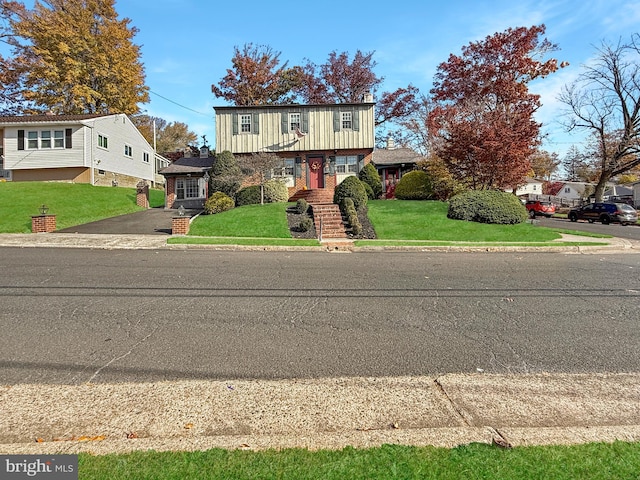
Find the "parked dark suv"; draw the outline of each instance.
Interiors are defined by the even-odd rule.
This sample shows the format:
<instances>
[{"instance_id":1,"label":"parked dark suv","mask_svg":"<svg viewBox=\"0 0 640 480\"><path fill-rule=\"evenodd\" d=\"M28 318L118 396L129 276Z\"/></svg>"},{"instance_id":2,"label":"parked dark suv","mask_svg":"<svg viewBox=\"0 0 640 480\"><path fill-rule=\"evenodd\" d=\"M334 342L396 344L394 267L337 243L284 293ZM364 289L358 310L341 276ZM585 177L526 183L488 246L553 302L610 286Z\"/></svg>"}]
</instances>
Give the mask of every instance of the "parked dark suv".
<instances>
[{"instance_id":1,"label":"parked dark suv","mask_svg":"<svg viewBox=\"0 0 640 480\"><path fill-rule=\"evenodd\" d=\"M570 221L575 222L578 220L586 220L590 222L599 221L603 224L608 224L612 222L618 222L622 225L626 225L632 223L636 223L638 219L637 211L632 207L627 204L621 203L592 203L573 209L567 214Z\"/></svg>"},{"instance_id":2,"label":"parked dark suv","mask_svg":"<svg viewBox=\"0 0 640 480\"><path fill-rule=\"evenodd\" d=\"M552 203L547 201L533 200L528 200L525 205L530 217L534 217L538 215L542 216L551 217L555 212L555 207Z\"/></svg>"}]
</instances>

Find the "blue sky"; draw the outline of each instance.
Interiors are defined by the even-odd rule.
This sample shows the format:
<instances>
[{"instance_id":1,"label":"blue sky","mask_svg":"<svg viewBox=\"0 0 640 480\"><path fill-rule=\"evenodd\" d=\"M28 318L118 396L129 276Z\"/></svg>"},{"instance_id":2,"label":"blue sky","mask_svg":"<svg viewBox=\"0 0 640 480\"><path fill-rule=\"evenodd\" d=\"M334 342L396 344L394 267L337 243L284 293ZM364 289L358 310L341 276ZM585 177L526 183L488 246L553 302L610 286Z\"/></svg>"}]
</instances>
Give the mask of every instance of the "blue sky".
<instances>
[{"instance_id":1,"label":"blue sky","mask_svg":"<svg viewBox=\"0 0 640 480\"><path fill-rule=\"evenodd\" d=\"M436 2L427 0L409 0L381 3L339 0L278 2L247 0L240 2L212 0L116 0L116 9L121 17L128 17L139 30L134 42L141 46L147 84L151 91L151 102L141 107L150 115L185 123L200 136L204 134L213 147L215 132L213 107L226 104L211 93L211 84L218 83L230 66L234 47L250 43L269 46L281 53L280 59L291 66L301 64L307 58L318 64L324 63L331 51L355 53L375 51L374 59L378 64L374 72L385 79L380 91L391 91L411 83L426 94L431 88L436 67L452 53L459 54L462 46L511 27L546 24L548 39L561 48L555 55L559 60L569 62L570 66L531 86L531 90L542 95L543 106L537 116L549 138L542 148L562 154L575 142L580 142L582 137L567 135L557 123L559 108L556 98L562 86L576 77L584 64L589 62L602 40L614 42L640 31L640 1L610 0L497 0Z\"/></svg>"}]
</instances>

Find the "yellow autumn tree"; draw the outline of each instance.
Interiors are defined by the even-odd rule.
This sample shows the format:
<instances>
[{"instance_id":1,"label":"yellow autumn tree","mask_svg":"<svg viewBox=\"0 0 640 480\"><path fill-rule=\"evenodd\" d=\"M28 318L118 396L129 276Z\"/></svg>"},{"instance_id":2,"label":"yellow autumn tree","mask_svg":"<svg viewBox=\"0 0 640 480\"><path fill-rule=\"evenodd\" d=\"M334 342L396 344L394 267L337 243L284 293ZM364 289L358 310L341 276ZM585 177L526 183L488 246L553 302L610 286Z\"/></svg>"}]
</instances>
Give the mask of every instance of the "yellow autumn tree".
<instances>
[{"instance_id":1,"label":"yellow autumn tree","mask_svg":"<svg viewBox=\"0 0 640 480\"><path fill-rule=\"evenodd\" d=\"M20 73L24 99L41 110L49 110L59 114L101 114L118 113L133 114L139 111L139 104L149 102L148 88L145 84L144 67L140 60L140 47L133 43L133 39L138 30L130 24L130 18L119 19L112 0L40 0L35 3L32 11L22 7L20 14L10 16L10 24L13 30L13 67Z\"/></svg>"}]
</instances>

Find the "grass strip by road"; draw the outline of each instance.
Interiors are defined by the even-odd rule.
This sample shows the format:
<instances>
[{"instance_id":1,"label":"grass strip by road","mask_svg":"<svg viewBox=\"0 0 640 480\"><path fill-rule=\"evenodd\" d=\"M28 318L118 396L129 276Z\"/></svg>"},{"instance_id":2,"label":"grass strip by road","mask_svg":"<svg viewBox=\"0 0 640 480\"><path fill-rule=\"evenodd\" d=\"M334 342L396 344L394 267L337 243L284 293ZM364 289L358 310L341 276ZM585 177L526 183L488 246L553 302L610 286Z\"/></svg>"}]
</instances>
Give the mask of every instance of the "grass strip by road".
<instances>
[{"instance_id":1,"label":"grass strip by road","mask_svg":"<svg viewBox=\"0 0 640 480\"><path fill-rule=\"evenodd\" d=\"M196 452L137 452L121 455L93 456L83 453L79 457L79 478L100 480L139 479L185 480L232 479L352 479L461 479L523 480L540 479L569 480L591 480L637 479L640 471L640 443L613 442L565 446L536 446L505 449L485 444L475 443L448 449L444 448L385 445L377 448L310 451L302 449L272 450L260 452L216 449Z\"/></svg>"},{"instance_id":2,"label":"grass strip by road","mask_svg":"<svg viewBox=\"0 0 640 480\"><path fill-rule=\"evenodd\" d=\"M311 246L321 246L320 242L315 239L308 239L308 240L288 238L264 238L234 237L195 237L187 236L185 237L174 237L167 239L167 244L206 245L232 245L255 246L298 246L302 247Z\"/></svg>"},{"instance_id":3,"label":"grass strip by road","mask_svg":"<svg viewBox=\"0 0 640 480\"><path fill-rule=\"evenodd\" d=\"M0 223L0 233L31 233L31 216L40 214L40 206L44 204L49 208L48 214L56 214L56 227L61 229L142 210L136 203L136 188L102 187L85 184L30 182L0 182L0 203L3 207L2 221ZM155 207L164 205L164 191L150 189L150 206Z\"/></svg>"},{"instance_id":4,"label":"grass strip by road","mask_svg":"<svg viewBox=\"0 0 640 480\"><path fill-rule=\"evenodd\" d=\"M353 242L356 247L387 246L410 247L485 247L489 248L494 247L562 247L585 246L607 246L608 242L596 242L592 241L586 242L559 241L549 242L474 242L416 241L388 240L358 240Z\"/></svg>"}]
</instances>

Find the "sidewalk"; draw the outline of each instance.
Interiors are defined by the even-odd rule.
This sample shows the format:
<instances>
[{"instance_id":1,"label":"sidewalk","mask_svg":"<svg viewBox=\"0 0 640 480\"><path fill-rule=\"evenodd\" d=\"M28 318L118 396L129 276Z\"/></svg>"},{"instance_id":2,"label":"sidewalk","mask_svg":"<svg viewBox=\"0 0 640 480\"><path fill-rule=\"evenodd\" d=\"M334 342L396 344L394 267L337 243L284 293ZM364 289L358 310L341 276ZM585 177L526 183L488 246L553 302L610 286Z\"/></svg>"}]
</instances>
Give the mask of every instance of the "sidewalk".
<instances>
[{"instance_id":1,"label":"sidewalk","mask_svg":"<svg viewBox=\"0 0 640 480\"><path fill-rule=\"evenodd\" d=\"M535 252L612 253L626 252L631 253L640 253L640 242L619 238L597 238L581 236L563 235L559 241L589 243L607 243L607 245L546 247L516 246L432 246L401 247L385 246L354 247L353 242L331 240L318 247L290 247L280 246L268 247L260 246L167 244L168 235L115 234L56 233L22 234L0 234L0 247L51 247L74 248L107 249L229 249L244 250L287 250L300 251L304 250L341 251L375 252L384 251L436 251L447 252L451 251L478 252Z\"/></svg>"},{"instance_id":2,"label":"sidewalk","mask_svg":"<svg viewBox=\"0 0 640 480\"><path fill-rule=\"evenodd\" d=\"M602 441L640 441L640 374L560 374L492 375L480 373L472 375L450 374L438 377L352 378L308 379L273 381L258 380L190 381L130 384L36 385L0 386L0 403L4 412L0 419L0 454L70 453L89 452L95 454L120 453L138 450L202 450L216 447L252 449L283 448L338 449L349 445L361 448L389 443L451 447L472 442L495 443L506 445L563 444Z\"/></svg>"}]
</instances>

